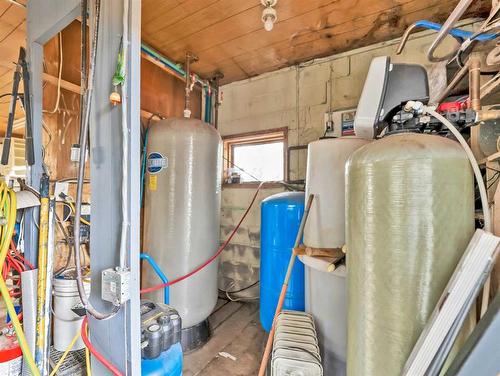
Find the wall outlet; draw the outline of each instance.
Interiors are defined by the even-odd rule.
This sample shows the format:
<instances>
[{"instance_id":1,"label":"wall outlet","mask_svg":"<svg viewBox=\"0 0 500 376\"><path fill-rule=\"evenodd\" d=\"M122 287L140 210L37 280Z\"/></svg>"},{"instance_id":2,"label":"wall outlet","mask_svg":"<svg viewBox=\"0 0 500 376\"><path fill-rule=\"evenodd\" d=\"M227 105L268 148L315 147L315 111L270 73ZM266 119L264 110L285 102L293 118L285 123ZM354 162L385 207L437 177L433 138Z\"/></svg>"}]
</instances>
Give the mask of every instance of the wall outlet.
<instances>
[{"instance_id":1,"label":"wall outlet","mask_svg":"<svg viewBox=\"0 0 500 376\"><path fill-rule=\"evenodd\" d=\"M332 113L326 112L324 115L324 126L325 134L328 133L330 133L334 131L335 124L333 120Z\"/></svg>"},{"instance_id":2,"label":"wall outlet","mask_svg":"<svg viewBox=\"0 0 500 376\"><path fill-rule=\"evenodd\" d=\"M54 192L54 194L56 201L65 201L65 200L62 196L61 198L61 194L62 192L63 196L67 196L68 195L69 187L69 183L67 182L56 182Z\"/></svg>"}]
</instances>

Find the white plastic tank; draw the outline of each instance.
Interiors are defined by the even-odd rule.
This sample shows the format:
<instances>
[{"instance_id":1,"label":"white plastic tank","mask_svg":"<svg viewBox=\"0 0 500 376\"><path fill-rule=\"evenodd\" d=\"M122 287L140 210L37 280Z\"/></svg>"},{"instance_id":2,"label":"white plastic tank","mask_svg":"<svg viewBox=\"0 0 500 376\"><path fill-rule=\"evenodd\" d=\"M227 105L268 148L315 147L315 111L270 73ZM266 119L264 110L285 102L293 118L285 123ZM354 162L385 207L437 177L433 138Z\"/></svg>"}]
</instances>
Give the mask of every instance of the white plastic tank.
<instances>
[{"instance_id":1,"label":"white plastic tank","mask_svg":"<svg viewBox=\"0 0 500 376\"><path fill-rule=\"evenodd\" d=\"M153 257L170 281L188 273L211 257L219 247L219 225L222 167L222 143L220 135L214 127L196 119L172 118L153 124L149 130L147 150L147 167L145 183L144 228L143 251ZM206 320L217 302L217 280L218 262L213 262L209 266L187 279L170 287L170 304L181 314L183 329L192 327ZM149 287L162 282L148 264L144 264L142 272L143 286ZM163 302L163 289L148 294L147 298L157 302Z\"/></svg>"},{"instance_id":2,"label":"white plastic tank","mask_svg":"<svg viewBox=\"0 0 500 376\"><path fill-rule=\"evenodd\" d=\"M306 182L306 200L310 193L316 195L304 231L304 245L315 248L341 248L345 242L345 164L352 153L371 141L355 137L343 137L319 140L309 143ZM333 272L328 272L328 262L320 259L303 256L301 258L306 267L305 275L306 311L312 314L316 322L325 376L341 376L346 374L347 306L346 295L346 269L342 266Z\"/></svg>"},{"instance_id":3,"label":"white plastic tank","mask_svg":"<svg viewBox=\"0 0 500 376\"><path fill-rule=\"evenodd\" d=\"M345 165L348 158L354 151L370 142L365 139L354 137L342 137L338 138L327 138L311 142L308 146L306 181L306 191L305 200L311 194L316 195L304 230L304 244L310 247L319 248L338 248L343 246L345 241Z\"/></svg>"}]
</instances>

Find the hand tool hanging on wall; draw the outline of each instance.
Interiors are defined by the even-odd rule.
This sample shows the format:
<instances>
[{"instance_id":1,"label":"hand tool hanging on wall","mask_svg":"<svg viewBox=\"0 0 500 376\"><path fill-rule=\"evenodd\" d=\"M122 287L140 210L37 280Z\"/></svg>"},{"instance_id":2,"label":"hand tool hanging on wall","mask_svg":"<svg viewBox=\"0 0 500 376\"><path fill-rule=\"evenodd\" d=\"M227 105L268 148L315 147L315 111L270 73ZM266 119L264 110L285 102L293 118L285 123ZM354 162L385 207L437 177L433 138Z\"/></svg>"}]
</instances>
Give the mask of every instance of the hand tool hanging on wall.
<instances>
[{"instance_id":1,"label":"hand tool hanging on wall","mask_svg":"<svg viewBox=\"0 0 500 376\"><path fill-rule=\"evenodd\" d=\"M26 60L26 50L21 46L19 53L18 61L16 65L16 69L14 73L13 83L9 113L6 133L3 146L1 161L1 165L8 165L10 150L17 98L21 99L23 105L25 110L25 139L26 143L25 148L25 158L29 166L31 166L35 164L34 155L33 134L31 110L30 85L30 80L27 61ZM19 85L22 78L23 82L24 94L19 96Z\"/></svg>"},{"instance_id":2,"label":"hand tool hanging on wall","mask_svg":"<svg viewBox=\"0 0 500 376\"><path fill-rule=\"evenodd\" d=\"M51 226L50 227L49 212L51 207L49 197L49 179L48 175L44 174L41 179L40 188L40 199L39 240L38 269L37 309L36 332L35 358L36 364L41 374L45 375L48 371L48 340L49 334L48 325L50 317L50 295L47 295L47 289L50 285L52 277L52 273L51 268L52 264L51 260L52 256L49 251L49 242Z\"/></svg>"},{"instance_id":3,"label":"hand tool hanging on wall","mask_svg":"<svg viewBox=\"0 0 500 376\"><path fill-rule=\"evenodd\" d=\"M278 316L282 309L286 295L293 268L297 256L296 252L292 252L285 277L280 294L273 321L260 366L258 376L264 376L265 374L273 342L273 339L276 327L276 321ZM295 242L294 249L298 248L302 239L305 225L314 199L314 195L310 193L299 228Z\"/></svg>"}]
</instances>

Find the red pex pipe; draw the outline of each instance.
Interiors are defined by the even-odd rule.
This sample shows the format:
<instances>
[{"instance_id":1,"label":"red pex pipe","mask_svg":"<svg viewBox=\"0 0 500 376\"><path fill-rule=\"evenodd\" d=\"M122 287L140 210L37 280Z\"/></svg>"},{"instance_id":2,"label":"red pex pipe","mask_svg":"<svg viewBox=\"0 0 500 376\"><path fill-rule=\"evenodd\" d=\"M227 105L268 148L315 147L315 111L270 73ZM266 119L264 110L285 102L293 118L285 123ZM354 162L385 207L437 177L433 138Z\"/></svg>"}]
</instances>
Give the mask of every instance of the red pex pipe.
<instances>
[{"instance_id":1,"label":"red pex pipe","mask_svg":"<svg viewBox=\"0 0 500 376\"><path fill-rule=\"evenodd\" d=\"M87 335L87 328L88 320L87 316L82 320L81 332L81 336L83 341L85 345L89 350L91 354L95 356L95 358L99 360L99 362L103 364L113 375L118 376L123 376L120 370L119 370L111 363L100 353L94 348L89 339Z\"/></svg>"},{"instance_id":2,"label":"red pex pipe","mask_svg":"<svg viewBox=\"0 0 500 376\"><path fill-rule=\"evenodd\" d=\"M265 182L261 182L255 192L253 197L248 207L238 223L233 230L229 236L225 241L218 249L215 254L202 264L187 274L172 280L166 283L160 284L147 288L141 289L139 293L143 294L155 291L173 285L182 281L190 277L203 269L215 260L222 252L232 239L236 233L243 221L247 216L255 201L259 192Z\"/></svg>"},{"instance_id":3,"label":"red pex pipe","mask_svg":"<svg viewBox=\"0 0 500 376\"><path fill-rule=\"evenodd\" d=\"M209 259L199 266L187 274L172 280L168 282L140 290L141 294L152 292L178 283L190 277L203 269L215 260L222 252L232 239L251 209L256 200L258 194L264 183L262 181L256 190L252 199L247 209L227 239ZM115 376L123 376L123 374L101 354L93 347L87 335L87 327L88 319L86 316L82 323L81 332L82 340L91 353Z\"/></svg>"}]
</instances>

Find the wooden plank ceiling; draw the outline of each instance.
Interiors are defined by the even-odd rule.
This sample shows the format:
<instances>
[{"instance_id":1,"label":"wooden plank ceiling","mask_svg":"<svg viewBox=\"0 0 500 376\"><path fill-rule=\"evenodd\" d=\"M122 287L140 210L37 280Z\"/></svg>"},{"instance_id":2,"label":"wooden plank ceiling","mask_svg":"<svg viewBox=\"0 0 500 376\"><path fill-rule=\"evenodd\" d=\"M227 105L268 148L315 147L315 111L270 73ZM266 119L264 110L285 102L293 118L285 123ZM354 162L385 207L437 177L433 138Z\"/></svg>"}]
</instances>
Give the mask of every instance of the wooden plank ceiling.
<instances>
[{"instance_id":1,"label":"wooden plank ceiling","mask_svg":"<svg viewBox=\"0 0 500 376\"><path fill-rule=\"evenodd\" d=\"M201 59L192 69L207 79L220 69L224 74L223 83L244 79L314 58L326 56L398 37L414 21L424 19L439 22L444 21L457 4L459 0L279 0L276 7L278 19L272 32L266 32L261 21L262 6L259 0L147 0L142 0L142 40L176 62L183 62L186 50L192 51ZM485 16L491 5L491 0L475 0L468 11L467 16Z\"/></svg>"}]
</instances>

